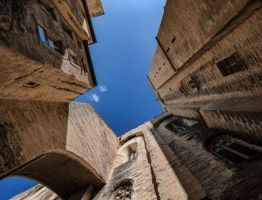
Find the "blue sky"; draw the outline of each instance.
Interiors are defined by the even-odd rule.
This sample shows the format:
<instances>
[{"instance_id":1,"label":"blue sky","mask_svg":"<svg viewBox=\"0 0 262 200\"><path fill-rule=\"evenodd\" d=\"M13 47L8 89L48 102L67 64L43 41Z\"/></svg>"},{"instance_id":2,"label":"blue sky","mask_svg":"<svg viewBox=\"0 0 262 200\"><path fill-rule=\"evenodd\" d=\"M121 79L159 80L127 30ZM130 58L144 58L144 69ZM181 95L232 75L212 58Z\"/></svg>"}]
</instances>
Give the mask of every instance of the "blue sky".
<instances>
[{"instance_id":1,"label":"blue sky","mask_svg":"<svg viewBox=\"0 0 262 200\"><path fill-rule=\"evenodd\" d=\"M103 4L105 11L105 15L93 19L94 28L98 42L90 47L90 49L98 82L98 86L75 100L78 102L90 103L110 127L119 135L151 119L162 112L162 110L147 79L147 75L153 56L156 46L155 36L156 36L164 9L165 0L103 0ZM15 195L33 186L35 182L28 180L14 177L0 180L0 200L6 200Z\"/></svg>"},{"instance_id":2,"label":"blue sky","mask_svg":"<svg viewBox=\"0 0 262 200\"><path fill-rule=\"evenodd\" d=\"M97 78L99 86L87 93L79 97L76 101L81 102L89 102L97 111L112 129L119 135L139 125L144 122L149 120L154 116L162 112L159 104L156 99L147 79L147 74L151 64L156 45L155 37L157 33L164 8L165 0L103 0L105 12L105 16L94 18L93 23L98 43L90 47ZM103 89L108 91L102 91Z\"/></svg>"}]
</instances>

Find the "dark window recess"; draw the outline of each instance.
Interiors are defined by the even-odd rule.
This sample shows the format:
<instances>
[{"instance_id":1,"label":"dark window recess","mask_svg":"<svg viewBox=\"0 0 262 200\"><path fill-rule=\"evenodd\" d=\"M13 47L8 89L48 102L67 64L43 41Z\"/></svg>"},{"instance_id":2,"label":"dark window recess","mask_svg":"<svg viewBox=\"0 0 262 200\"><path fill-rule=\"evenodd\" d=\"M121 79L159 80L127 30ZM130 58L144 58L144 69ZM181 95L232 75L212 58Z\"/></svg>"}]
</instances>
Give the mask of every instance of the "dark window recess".
<instances>
[{"instance_id":1,"label":"dark window recess","mask_svg":"<svg viewBox=\"0 0 262 200\"><path fill-rule=\"evenodd\" d=\"M175 36L174 36L171 41L173 44L175 42L176 38Z\"/></svg>"},{"instance_id":2,"label":"dark window recess","mask_svg":"<svg viewBox=\"0 0 262 200\"><path fill-rule=\"evenodd\" d=\"M72 38L70 39L74 39L73 32L64 24L62 24L63 28L63 30Z\"/></svg>"},{"instance_id":3,"label":"dark window recess","mask_svg":"<svg viewBox=\"0 0 262 200\"><path fill-rule=\"evenodd\" d=\"M68 58L70 62L76 65L78 65L78 61L77 56L73 55L74 54L69 54L69 57Z\"/></svg>"},{"instance_id":4,"label":"dark window recess","mask_svg":"<svg viewBox=\"0 0 262 200\"><path fill-rule=\"evenodd\" d=\"M38 35L40 42L44 44L53 49L62 54L64 53L63 50L63 45L61 40L57 40L57 41L54 40L49 37L48 36L46 30L42 27L38 25L37 24L37 29Z\"/></svg>"},{"instance_id":5,"label":"dark window recess","mask_svg":"<svg viewBox=\"0 0 262 200\"><path fill-rule=\"evenodd\" d=\"M130 148L128 154L128 161L132 161L136 159L137 155L137 154L136 150L134 150Z\"/></svg>"},{"instance_id":6,"label":"dark window recess","mask_svg":"<svg viewBox=\"0 0 262 200\"><path fill-rule=\"evenodd\" d=\"M197 88L197 87L194 80L192 79L190 79L188 83L189 83L189 85L192 89Z\"/></svg>"},{"instance_id":7,"label":"dark window recess","mask_svg":"<svg viewBox=\"0 0 262 200\"><path fill-rule=\"evenodd\" d=\"M222 135L224 136L219 136L213 139L208 146L209 150L210 151L217 156L225 160L229 161L233 163L239 163L252 159L261 159L262 157L262 147L255 145L253 145L241 140L227 135Z\"/></svg>"},{"instance_id":8,"label":"dark window recess","mask_svg":"<svg viewBox=\"0 0 262 200\"><path fill-rule=\"evenodd\" d=\"M39 86L40 84L30 81L26 83L22 86L32 88Z\"/></svg>"},{"instance_id":9,"label":"dark window recess","mask_svg":"<svg viewBox=\"0 0 262 200\"><path fill-rule=\"evenodd\" d=\"M246 64L238 53L237 53L232 54L232 55L217 63L216 64L218 67L223 76L225 76L242 71L243 71L247 69L247 65Z\"/></svg>"},{"instance_id":10,"label":"dark window recess","mask_svg":"<svg viewBox=\"0 0 262 200\"><path fill-rule=\"evenodd\" d=\"M133 187L131 183L126 183L128 184L124 184L117 188L115 190L113 193L113 199L120 200L131 200L132 198L133 191Z\"/></svg>"},{"instance_id":11,"label":"dark window recess","mask_svg":"<svg viewBox=\"0 0 262 200\"><path fill-rule=\"evenodd\" d=\"M82 45L82 41L78 39L78 46L81 50L83 46Z\"/></svg>"},{"instance_id":12,"label":"dark window recess","mask_svg":"<svg viewBox=\"0 0 262 200\"><path fill-rule=\"evenodd\" d=\"M45 7L50 16L56 21L57 21L57 16L56 16L54 8L53 8L46 6Z\"/></svg>"},{"instance_id":13,"label":"dark window recess","mask_svg":"<svg viewBox=\"0 0 262 200\"><path fill-rule=\"evenodd\" d=\"M51 40L53 39L48 38L48 46L55 50L56 51L62 54L64 53L62 41L61 40L57 41Z\"/></svg>"},{"instance_id":14,"label":"dark window recess","mask_svg":"<svg viewBox=\"0 0 262 200\"><path fill-rule=\"evenodd\" d=\"M81 58L83 68L82 66L82 69L85 70L83 71L87 73L88 72L87 68L87 64L84 58Z\"/></svg>"},{"instance_id":15,"label":"dark window recess","mask_svg":"<svg viewBox=\"0 0 262 200\"><path fill-rule=\"evenodd\" d=\"M169 52L170 50L169 46L166 50L166 52Z\"/></svg>"},{"instance_id":16,"label":"dark window recess","mask_svg":"<svg viewBox=\"0 0 262 200\"><path fill-rule=\"evenodd\" d=\"M177 134L177 135L182 136L186 134L187 134L187 130L188 130L197 125L198 123L199 125L198 121L193 120L185 118L180 118L182 119L175 119L168 124L166 126L167 129Z\"/></svg>"}]
</instances>

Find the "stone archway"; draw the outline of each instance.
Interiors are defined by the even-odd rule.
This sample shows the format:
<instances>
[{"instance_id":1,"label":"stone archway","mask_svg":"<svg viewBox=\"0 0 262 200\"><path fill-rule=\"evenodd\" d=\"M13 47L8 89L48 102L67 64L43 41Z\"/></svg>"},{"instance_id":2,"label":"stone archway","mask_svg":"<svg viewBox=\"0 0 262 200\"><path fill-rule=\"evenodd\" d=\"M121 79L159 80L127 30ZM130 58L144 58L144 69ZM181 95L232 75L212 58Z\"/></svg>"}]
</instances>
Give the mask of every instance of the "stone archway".
<instances>
[{"instance_id":1,"label":"stone archway","mask_svg":"<svg viewBox=\"0 0 262 200\"><path fill-rule=\"evenodd\" d=\"M83 160L74 154L70 152L62 151L54 151L42 155L36 158L25 164L18 167L7 173L0 178L4 178L8 176L20 176L28 178L35 180L49 188L57 194L63 199L68 199L71 195L76 193L81 190L86 189L91 185L96 188L100 188L103 186L104 182L96 173L94 169L90 166Z\"/></svg>"}]
</instances>

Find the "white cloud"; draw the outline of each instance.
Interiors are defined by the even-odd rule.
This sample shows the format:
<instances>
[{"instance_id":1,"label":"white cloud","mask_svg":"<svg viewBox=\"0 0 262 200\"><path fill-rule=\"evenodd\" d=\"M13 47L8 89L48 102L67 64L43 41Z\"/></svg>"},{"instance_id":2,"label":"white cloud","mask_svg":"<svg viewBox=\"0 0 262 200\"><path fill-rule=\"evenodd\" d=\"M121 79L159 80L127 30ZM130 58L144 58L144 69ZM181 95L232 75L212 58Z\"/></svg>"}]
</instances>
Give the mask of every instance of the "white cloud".
<instances>
[{"instance_id":1,"label":"white cloud","mask_svg":"<svg viewBox=\"0 0 262 200\"><path fill-rule=\"evenodd\" d=\"M103 85L99 86L99 91L102 92L106 92L107 91L107 87Z\"/></svg>"},{"instance_id":2,"label":"white cloud","mask_svg":"<svg viewBox=\"0 0 262 200\"><path fill-rule=\"evenodd\" d=\"M99 94L98 96L95 92L95 94L93 94L89 97L91 101L97 102L101 101L100 100Z\"/></svg>"}]
</instances>

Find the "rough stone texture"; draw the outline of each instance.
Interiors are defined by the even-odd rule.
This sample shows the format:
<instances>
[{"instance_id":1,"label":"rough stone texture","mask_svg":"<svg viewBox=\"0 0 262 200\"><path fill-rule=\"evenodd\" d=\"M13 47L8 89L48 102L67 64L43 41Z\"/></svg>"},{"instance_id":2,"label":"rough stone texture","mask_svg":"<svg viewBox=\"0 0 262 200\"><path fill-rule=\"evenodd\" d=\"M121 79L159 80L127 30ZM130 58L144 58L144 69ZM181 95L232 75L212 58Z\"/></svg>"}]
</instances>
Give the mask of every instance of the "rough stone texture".
<instances>
[{"instance_id":1,"label":"rough stone texture","mask_svg":"<svg viewBox=\"0 0 262 200\"><path fill-rule=\"evenodd\" d=\"M76 80L74 76L68 75L50 65L46 64L41 64L33 60L29 59L24 56L17 54L6 47L0 45L0 52L2 57L0 65L1 69L0 80L0 94L1 98L10 99L32 99L36 100L57 101L69 101L75 98L86 91L87 89L92 87L92 86L81 81ZM75 76L78 74L75 72ZM81 78L84 80L84 77ZM79 73L80 76L80 70Z\"/></svg>"},{"instance_id":2,"label":"rough stone texture","mask_svg":"<svg viewBox=\"0 0 262 200\"><path fill-rule=\"evenodd\" d=\"M154 57L152 66L149 73L149 78L151 81L155 89L157 89L171 77L175 74L175 70L172 67L168 60L167 60L160 47L158 46L155 53L155 57Z\"/></svg>"},{"instance_id":3,"label":"rough stone texture","mask_svg":"<svg viewBox=\"0 0 262 200\"><path fill-rule=\"evenodd\" d=\"M99 16L104 14L103 6L102 5L101 0L86 0L88 5L90 15L93 17Z\"/></svg>"},{"instance_id":4,"label":"rough stone texture","mask_svg":"<svg viewBox=\"0 0 262 200\"><path fill-rule=\"evenodd\" d=\"M91 61L87 44L94 42L94 37L88 14L81 1L70 1L72 0L63 1L61 5L55 0L50 1L46 0L33 1L23 0L12 1L1 0L0 19L0 36L1 71L0 77L1 81L1 98L7 98L44 100L59 101L68 101L75 98L87 90L95 86L96 84ZM51 48L49 43L41 42L37 30L38 25L44 29L47 37L56 43L57 49Z\"/></svg>"},{"instance_id":5,"label":"rough stone texture","mask_svg":"<svg viewBox=\"0 0 262 200\"><path fill-rule=\"evenodd\" d=\"M20 200L24 199L31 200L41 199L52 200L62 200L61 198L57 196L57 195L47 188L41 185L38 185L18 195L10 199L13 200Z\"/></svg>"},{"instance_id":6,"label":"rough stone texture","mask_svg":"<svg viewBox=\"0 0 262 200\"><path fill-rule=\"evenodd\" d=\"M188 0L181 1L177 0L168 0L165 7L165 13L163 17L158 35L159 42L167 54L175 68L179 68L195 54L206 43L216 35L218 31L224 27L232 18L246 6L249 1L247 0L217 0L213 1L203 0L198 0L194 1Z\"/></svg>"},{"instance_id":7,"label":"rough stone texture","mask_svg":"<svg viewBox=\"0 0 262 200\"><path fill-rule=\"evenodd\" d=\"M261 167L262 162L262 152L260 152L260 156L255 160L249 160L245 162L232 164L226 161L226 159L216 156L207 149L207 143L216 135L226 134L230 136L239 136L239 134L235 134L231 132L227 132L220 130L208 129L200 123L185 128L185 125L178 123L185 118L170 116L169 118L165 118L161 123L156 126L154 135L158 143L168 159L170 163L174 162L172 166L185 189L189 195L189 198L200 199L202 198L196 196L200 192L206 195L207 198L216 199L257 199L261 194L262 183L261 182L261 171L253 169ZM177 126L175 131L171 131L166 128L166 126L175 119ZM258 141L243 137L243 141L247 141L251 144L253 143L262 145ZM190 181L189 187L186 186L184 181L190 177L194 182ZM198 188L198 192L191 192L197 188ZM175 159L171 158L173 153L175 155ZM243 188L249 188L247 190Z\"/></svg>"},{"instance_id":8,"label":"rough stone texture","mask_svg":"<svg viewBox=\"0 0 262 200\"><path fill-rule=\"evenodd\" d=\"M142 199L147 200L156 200L157 198L152 180L152 177L150 165L147 155L147 151L145 145L144 140L142 136L137 137L133 138L123 144L119 149L109 178L106 185L101 193L100 193L93 199L98 199L105 200L114 199L113 196L114 190L117 189L118 185L126 181L132 183L134 192L132 195L132 200L138 200ZM137 152L138 154L136 159L132 161L126 161L126 148L133 143L137 143ZM139 128L135 130L132 130L132 133L138 132Z\"/></svg>"},{"instance_id":9,"label":"rough stone texture","mask_svg":"<svg viewBox=\"0 0 262 200\"><path fill-rule=\"evenodd\" d=\"M72 103L64 103L29 101L21 101L1 100L0 109L1 138L0 146L1 152L0 161L0 176L21 175L35 179L47 185L61 196L67 196L72 192L88 184L92 184L96 187L101 187L107 178L119 145L117 137L100 118L90 106L84 104Z\"/></svg>"},{"instance_id":10,"label":"rough stone texture","mask_svg":"<svg viewBox=\"0 0 262 200\"><path fill-rule=\"evenodd\" d=\"M159 46L156 52L149 74L150 81L153 86L160 101L167 111L175 115L204 120L208 127L213 128L221 128L237 132L244 135L255 135L259 140L261 131L260 112L262 111L261 104L261 46L262 42L261 33L261 27L262 5L261 1L249 1L245 0L237 1L232 0L218 1L183 1L169 0L166 5L165 11L157 38ZM233 56L239 60L235 61L234 68L235 72L225 75L220 66L222 60L226 66L225 60ZM160 64L168 61L172 64L173 69L177 69L171 77L171 73L162 75L155 69L161 68L163 74L165 70L169 70L171 67L163 68ZM154 79L155 76L159 78Z\"/></svg>"},{"instance_id":11,"label":"rough stone texture","mask_svg":"<svg viewBox=\"0 0 262 200\"><path fill-rule=\"evenodd\" d=\"M198 196L195 190L194 197L196 198L189 198L188 195L181 184L181 183L174 171L171 165L165 156L160 147L161 143L160 145L155 139L152 132L152 125L149 121L148 123L144 124L143 131L144 138L149 156L150 156L151 164L152 169L155 176L157 187L157 191L160 199L162 200L166 200L170 199L175 200L198 199L199 199ZM193 187L193 183L191 182L189 187ZM186 179L186 177L183 178Z\"/></svg>"}]
</instances>

